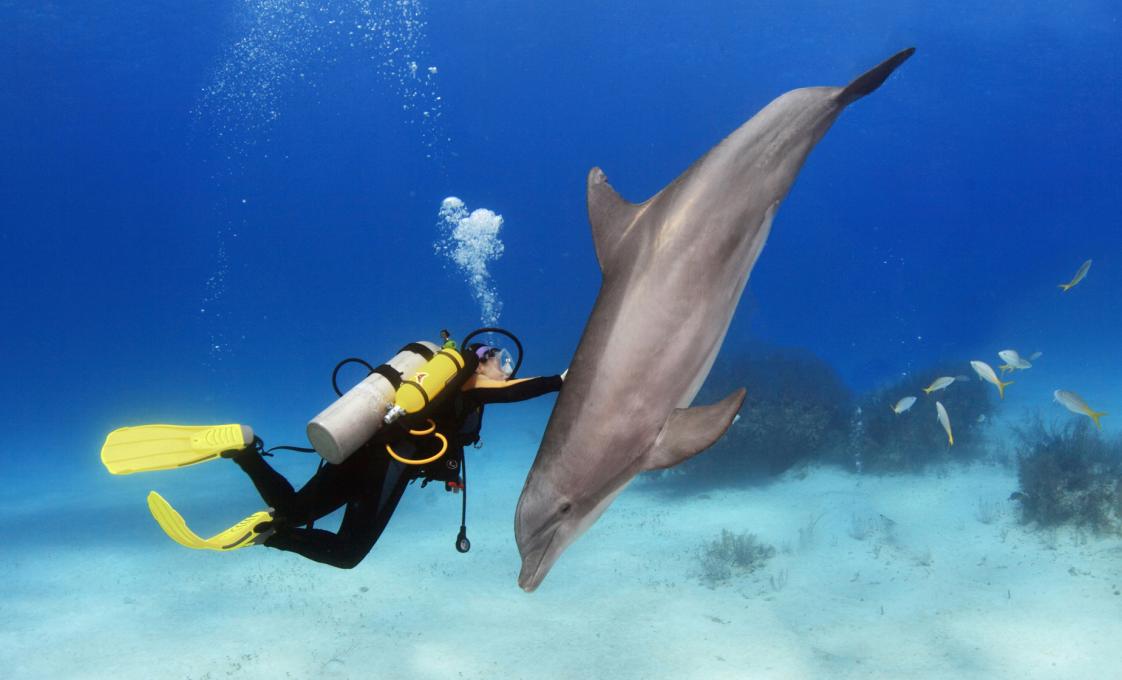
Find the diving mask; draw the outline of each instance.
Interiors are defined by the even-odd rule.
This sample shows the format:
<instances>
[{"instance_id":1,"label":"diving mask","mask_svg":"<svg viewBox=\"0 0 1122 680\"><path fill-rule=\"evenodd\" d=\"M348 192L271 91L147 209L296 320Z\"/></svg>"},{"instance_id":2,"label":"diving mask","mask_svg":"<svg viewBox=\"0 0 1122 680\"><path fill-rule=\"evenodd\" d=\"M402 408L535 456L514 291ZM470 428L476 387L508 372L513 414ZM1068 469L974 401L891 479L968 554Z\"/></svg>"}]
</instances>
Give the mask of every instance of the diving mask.
<instances>
[{"instance_id":1,"label":"diving mask","mask_svg":"<svg viewBox=\"0 0 1122 680\"><path fill-rule=\"evenodd\" d=\"M475 351L481 361L488 361L494 357L498 357L498 366L508 379L514 373L514 364L512 355L509 351L497 347L484 345L480 347Z\"/></svg>"}]
</instances>

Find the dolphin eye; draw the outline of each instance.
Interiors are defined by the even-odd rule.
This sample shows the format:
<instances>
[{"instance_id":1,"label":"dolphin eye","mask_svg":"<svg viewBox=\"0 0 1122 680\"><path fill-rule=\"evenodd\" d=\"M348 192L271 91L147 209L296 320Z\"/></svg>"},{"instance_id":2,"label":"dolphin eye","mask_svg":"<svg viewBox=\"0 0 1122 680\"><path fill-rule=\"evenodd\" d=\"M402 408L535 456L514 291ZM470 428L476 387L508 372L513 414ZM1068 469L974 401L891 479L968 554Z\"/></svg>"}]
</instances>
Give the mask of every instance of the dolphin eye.
<instances>
[{"instance_id":1,"label":"dolphin eye","mask_svg":"<svg viewBox=\"0 0 1122 680\"><path fill-rule=\"evenodd\" d=\"M571 509L571 503L564 503L559 509L559 514L563 515L567 514Z\"/></svg>"}]
</instances>

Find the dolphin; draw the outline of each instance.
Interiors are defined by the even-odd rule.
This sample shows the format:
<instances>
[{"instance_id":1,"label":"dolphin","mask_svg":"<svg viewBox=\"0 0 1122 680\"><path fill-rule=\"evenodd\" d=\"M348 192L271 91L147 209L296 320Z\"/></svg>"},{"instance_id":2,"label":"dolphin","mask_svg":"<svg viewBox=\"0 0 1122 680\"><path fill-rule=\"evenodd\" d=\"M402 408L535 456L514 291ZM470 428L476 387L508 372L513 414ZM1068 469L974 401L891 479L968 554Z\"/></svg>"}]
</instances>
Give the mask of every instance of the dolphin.
<instances>
[{"instance_id":1,"label":"dolphin","mask_svg":"<svg viewBox=\"0 0 1122 680\"><path fill-rule=\"evenodd\" d=\"M595 248L603 282L516 507L515 535L522 561L518 584L527 593L536 589L565 549L601 515L632 478L641 472L671 467L708 448L726 432L747 394L742 387L714 405L688 408L711 369L749 275L767 239L777 209L809 153L847 105L877 89L915 50L909 47L842 87L813 87L794 90L779 96L646 202L634 205L617 194L599 168L592 168L587 179L587 203Z\"/></svg>"}]
</instances>

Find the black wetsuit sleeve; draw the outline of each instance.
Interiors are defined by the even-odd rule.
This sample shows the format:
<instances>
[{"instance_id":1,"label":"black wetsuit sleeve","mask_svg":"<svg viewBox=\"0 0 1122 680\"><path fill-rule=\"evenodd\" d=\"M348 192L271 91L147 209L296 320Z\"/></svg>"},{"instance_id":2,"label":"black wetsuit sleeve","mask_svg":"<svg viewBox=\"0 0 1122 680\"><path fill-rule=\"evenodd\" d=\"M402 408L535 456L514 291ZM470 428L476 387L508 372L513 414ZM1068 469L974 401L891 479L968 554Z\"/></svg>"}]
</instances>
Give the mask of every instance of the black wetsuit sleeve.
<instances>
[{"instance_id":1,"label":"black wetsuit sleeve","mask_svg":"<svg viewBox=\"0 0 1122 680\"><path fill-rule=\"evenodd\" d=\"M498 403L509 403L522 401L538 397L551 392L556 392L560 390L563 382L560 375L530 378L507 385L491 387L479 387L467 390L463 394L465 398L479 405Z\"/></svg>"}]
</instances>

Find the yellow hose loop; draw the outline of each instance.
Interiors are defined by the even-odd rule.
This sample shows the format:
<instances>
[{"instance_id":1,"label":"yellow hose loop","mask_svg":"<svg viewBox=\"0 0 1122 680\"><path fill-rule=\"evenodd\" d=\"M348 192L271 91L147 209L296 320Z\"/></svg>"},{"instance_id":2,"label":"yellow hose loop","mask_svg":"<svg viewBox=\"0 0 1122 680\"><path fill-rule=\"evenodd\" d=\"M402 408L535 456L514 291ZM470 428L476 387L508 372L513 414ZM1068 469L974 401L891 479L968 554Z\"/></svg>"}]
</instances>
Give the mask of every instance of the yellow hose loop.
<instances>
[{"instance_id":1,"label":"yellow hose loop","mask_svg":"<svg viewBox=\"0 0 1122 680\"><path fill-rule=\"evenodd\" d=\"M426 435L431 434L435 431L436 427L435 422L431 419L426 419L430 426L428 430L409 430L409 434L417 436L422 436Z\"/></svg>"},{"instance_id":2,"label":"yellow hose loop","mask_svg":"<svg viewBox=\"0 0 1122 680\"><path fill-rule=\"evenodd\" d=\"M441 433L434 433L434 436L440 440L442 445L439 451L435 454L428 458L419 460L409 459L403 457L396 453L388 442L385 445L388 452L395 460L404 464L411 465L424 465L435 461L446 453L448 446L447 440Z\"/></svg>"}]
</instances>

